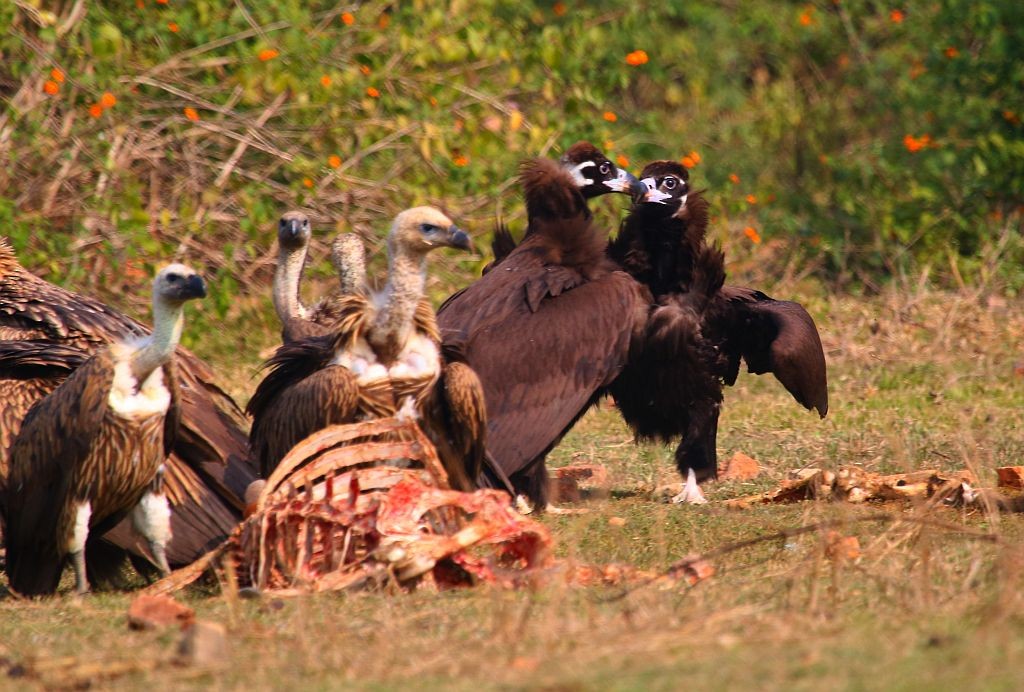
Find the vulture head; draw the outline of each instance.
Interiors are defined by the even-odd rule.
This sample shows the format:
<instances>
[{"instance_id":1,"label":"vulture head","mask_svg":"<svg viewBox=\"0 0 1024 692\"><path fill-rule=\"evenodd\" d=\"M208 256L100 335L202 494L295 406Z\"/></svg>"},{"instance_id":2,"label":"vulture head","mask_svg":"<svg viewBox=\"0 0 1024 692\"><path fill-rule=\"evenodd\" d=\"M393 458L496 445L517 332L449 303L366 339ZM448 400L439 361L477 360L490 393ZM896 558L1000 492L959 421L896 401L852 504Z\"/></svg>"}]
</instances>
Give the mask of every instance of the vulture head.
<instances>
[{"instance_id":1,"label":"vulture head","mask_svg":"<svg viewBox=\"0 0 1024 692\"><path fill-rule=\"evenodd\" d=\"M651 208L652 212L665 216L679 216L686 207L690 191L688 170L676 161L665 160L649 163L641 173L641 180L645 188L645 192L639 203Z\"/></svg>"},{"instance_id":2,"label":"vulture head","mask_svg":"<svg viewBox=\"0 0 1024 692\"><path fill-rule=\"evenodd\" d=\"M303 248L308 244L311 236L310 222L307 216L299 211L287 211L280 219L278 225L278 241L281 248L291 250Z\"/></svg>"},{"instance_id":3,"label":"vulture head","mask_svg":"<svg viewBox=\"0 0 1024 692\"><path fill-rule=\"evenodd\" d=\"M635 198L646 193L647 189L637 178L628 172L615 166L600 150L588 142L578 142L570 147L560 159L560 163L571 173L584 197L588 199L612 192L629 194Z\"/></svg>"},{"instance_id":4,"label":"vulture head","mask_svg":"<svg viewBox=\"0 0 1024 692\"><path fill-rule=\"evenodd\" d=\"M206 287L202 278L192 269L185 265L176 263L167 266L159 271L154 281L153 288L154 300L170 306L179 306L188 300L206 297Z\"/></svg>"},{"instance_id":5,"label":"vulture head","mask_svg":"<svg viewBox=\"0 0 1024 692\"><path fill-rule=\"evenodd\" d=\"M404 210L395 219L387 242L392 250L401 250L403 254L414 256L424 256L433 249L443 247L450 247L468 250L472 248L469 236L455 225L449 217L435 207L423 206Z\"/></svg>"}]
</instances>

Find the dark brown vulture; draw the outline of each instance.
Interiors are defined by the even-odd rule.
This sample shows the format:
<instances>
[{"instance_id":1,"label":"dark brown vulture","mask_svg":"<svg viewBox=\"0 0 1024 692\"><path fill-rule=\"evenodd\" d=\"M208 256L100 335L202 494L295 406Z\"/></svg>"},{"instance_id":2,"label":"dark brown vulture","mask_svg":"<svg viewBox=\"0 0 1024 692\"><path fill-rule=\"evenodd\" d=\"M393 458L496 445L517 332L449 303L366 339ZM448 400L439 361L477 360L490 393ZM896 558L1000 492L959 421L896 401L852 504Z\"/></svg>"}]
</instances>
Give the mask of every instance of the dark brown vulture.
<instances>
[{"instance_id":1,"label":"dark brown vulture","mask_svg":"<svg viewBox=\"0 0 1024 692\"><path fill-rule=\"evenodd\" d=\"M472 371L462 363L442 364L439 338L432 310L423 309L427 253L440 247L470 248L469 238L440 211L430 207L416 207L397 215L388 238L389 264L387 285L379 295L360 291L337 298L338 318L329 335L303 339L283 345L266 365L270 370L249 402L249 411L253 417L251 447L265 477L269 475L292 446L325 426L390 415L410 409L419 416L425 432L434 441L454 487L472 489L484 457L485 416L480 385Z\"/></svg>"},{"instance_id":2,"label":"dark brown vulture","mask_svg":"<svg viewBox=\"0 0 1024 692\"><path fill-rule=\"evenodd\" d=\"M607 234L593 224L587 198L611 191L637 192L637 180L612 165L592 144L575 144L559 162L541 158L525 163L521 172L529 225L522 242L480 279L449 298L437 313L445 346L461 354L483 383L488 417L488 451L498 467L509 477L518 495L523 495L538 511L547 508L548 482L544 458L624 367L633 331L645 320L650 299L645 289L606 257ZM501 488L499 480L487 474L485 482Z\"/></svg>"},{"instance_id":3,"label":"dark brown vulture","mask_svg":"<svg viewBox=\"0 0 1024 692\"><path fill-rule=\"evenodd\" d=\"M609 249L609 257L649 289L655 298L648 321L632 350L629 364L610 387L618 407L638 438L670 442L682 437L675 454L678 469L689 482L677 501L700 500L695 482L717 476L716 433L723 386L735 384L742 358L756 375L771 372L800 404L825 416L828 406L826 367L822 346L814 321L799 303L774 300L759 291L725 285L724 255L705 241L709 205L700 193L690 192L687 169L672 161L651 162L640 175L649 192L634 206Z\"/></svg>"},{"instance_id":4,"label":"dark brown vulture","mask_svg":"<svg viewBox=\"0 0 1024 692\"><path fill-rule=\"evenodd\" d=\"M68 291L36 277L20 266L6 240L0 237L0 398L0 494L7 475L8 449L31 405L53 390L98 349L113 342L145 336L150 331L140 323L101 302ZM173 537L166 553L170 565L186 565L223 540L241 518L245 488L257 477L247 455L246 419L239 407L215 384L211 369L185 349L177 347L182 425L167 465L164 483L172 508ZM107 539L140 555L145 553L127 526L118 526ZM99 536L94 532L89 555L98 556L102 547L92 545Z\"/></svg>"},{"instance_id":5,"label":"dark brown vulture","mask_svg":"<svg viewBox=\"0 0 1024 692\"><path fill-rule=\"evenodd\" d=\"M130 513L133 527L144 538L153 561L165 574L170 571L165 552L171 534L170 508L163 489L164 463L175 441L180 415L174 351L182 331L184 302L206 296L203 280L186 266L174 263L158 273L153 285L153 334L112 344L99 349L61 384L32 407L10 449L10 466L4 500L7 575L12 589L27 597L55 592L66 559L70 554L79 594L88 591L85 556L89 533L95 530L100 536Z\"/></svg>"}]
</instances>

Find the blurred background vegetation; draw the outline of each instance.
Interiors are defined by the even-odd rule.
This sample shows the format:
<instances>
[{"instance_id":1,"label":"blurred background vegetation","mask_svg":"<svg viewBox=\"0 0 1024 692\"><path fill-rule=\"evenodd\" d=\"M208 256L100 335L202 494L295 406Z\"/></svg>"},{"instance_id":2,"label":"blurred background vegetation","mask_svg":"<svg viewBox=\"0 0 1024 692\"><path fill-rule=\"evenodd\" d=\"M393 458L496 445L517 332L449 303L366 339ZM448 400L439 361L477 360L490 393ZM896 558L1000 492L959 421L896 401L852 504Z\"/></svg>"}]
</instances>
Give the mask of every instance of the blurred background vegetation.
<instances>
[{"instance_id":1,"label":"blurred background vegetation","mask_svg":"<svg viewBox=\"0 0 1024 692\"><path fill-rule=\"evenodd\" d=\"M980 287L1012 296L1024 287L1020 230L1024 199L1024 2L950 0L903 5L855 0L649 3L470 0L343 3L310 0L17 0L0 3L0 220L24 262L50 279L102 295L135 293L160 263L176 257L199 264L218 287L204 312L222 319L247 300L264 301L273 263L274 220L288 207L309 209L318 230L313 277L326 277L325 248L336 231L357 230L378 249L391 214L414 203L442 204L485 245L496 216L522 226L514 174L523 157L558 154L576 139L590 139L635 172L657 157L682 160L713 202L714 237L725 245L734 282L814 279L835 290L872 291L891 280ZM466 283L486 257L444 257L433 280L435 294ZM603 200L602 219L613 228L625 200Z\"/></svg>"}]
</instances>

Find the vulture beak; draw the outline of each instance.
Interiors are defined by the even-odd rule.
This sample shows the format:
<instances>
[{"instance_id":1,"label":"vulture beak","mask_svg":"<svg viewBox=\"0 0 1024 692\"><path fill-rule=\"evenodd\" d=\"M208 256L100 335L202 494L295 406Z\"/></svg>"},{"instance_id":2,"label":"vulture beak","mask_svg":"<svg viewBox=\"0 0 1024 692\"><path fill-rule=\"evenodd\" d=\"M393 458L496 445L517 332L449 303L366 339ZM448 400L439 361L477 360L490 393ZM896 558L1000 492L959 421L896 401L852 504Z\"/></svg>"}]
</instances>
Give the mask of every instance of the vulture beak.
<instances>
[{"instance_id":1,"label":"vulture beak","mask_svg":"<svg viewBox=\"0 0 1024 692\"><path fill-rule=\"evenodd\" d=\"M635 201L647 193L647 188L642 182L633 175L624 169L618 168L618 172L617 176L614 180L604 181L605 185L614 192L629 194Z\"/></svg>"},{"instance_id":2,"label":"vulture beak","mask_svg":"<svg viewBox=\"0 0 1024 692\"><path fill-rule=\"evenodd\" d=\"M469 236L463 231L453 224L448 227L446 240L448 245L452 247L469 251L472 250L472 244Z\"/></svg>"},{"instance_id":3,"label":"vulture beak","mask_svg":"<svg viewBox=\"0 0 1024 692\"><path fill-rule=\"evenodd\" d=\"M285 221L285 230L292 239L298 238L300 236L302 229L302 224L300 220L292 218Z\"/></svg>"},{"instance_id":4,"label":"vulture beak","mask_svg":"<svg viewBox=\"0 0 1024 692\"><path fill-rule=\"evenodd\" d=\"M207 294L205 282L203 280L198 274L196 274L189 277L183 289L186 298L204 298Z\"/></svg>"},{"instance_id":5,"label":"vulture beak","mask_svg":"<svg viewBox=\"0 0 1024 692\"><path fill-rule=\"evenodd\" d=\"M657 189L657 181L652 177L648 177L641 181L646 188L640 201L644 203L651 203L666 204L666 200L671 198L672 196Z\"/></svg>"}]
</instances>

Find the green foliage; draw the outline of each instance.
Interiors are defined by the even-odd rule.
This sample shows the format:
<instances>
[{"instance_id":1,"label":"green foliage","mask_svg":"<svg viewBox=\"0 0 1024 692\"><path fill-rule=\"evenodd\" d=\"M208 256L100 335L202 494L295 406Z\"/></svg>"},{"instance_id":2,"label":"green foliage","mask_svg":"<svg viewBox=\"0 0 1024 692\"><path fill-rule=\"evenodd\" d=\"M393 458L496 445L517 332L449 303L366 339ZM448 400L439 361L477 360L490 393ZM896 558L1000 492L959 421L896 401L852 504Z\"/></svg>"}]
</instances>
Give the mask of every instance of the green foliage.
<instances>
[{"instance_id":1,"label":"green foliage","mask_svg":"<svg viewBox=\"0 0 1024 692\"><path fill-rule=\"evenodd\" d=\"M800 5L766 0L736 6L704 3L467 2L356 3L147 0L77 4L33 0L0 6L0 84L6 103L0 122L0 219L27 261L68 278L62 255L88 247L74 263L100 287L116 290L137 281L134 274L104 272L131 259L139 277L173 254L201 261L230 287L216 309L228 311L235 286L243 292L265 280L273 219L288 206L310 208L319 227L381 237L390 214L413 203L440 202L483 238L496 213L516 221L521 212L513 182L518 161L588 138L637 169L648 159L688 157L695 186L708 189L715 208L715 231L737 268L779 269L780 257L842 282L876 283L890 273L928 270L941 281L993 282L1014 291L1023 284L1020 212L1024 199L1024 7L1018 3L947 0L902 10L858 0ZM472 271L476 261L447 260L446 270ZM650 60L626 60L642 50Z\"/></svg>"}]
</instances>

